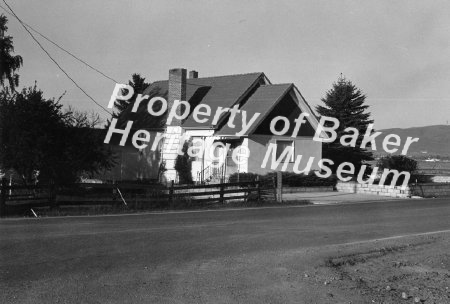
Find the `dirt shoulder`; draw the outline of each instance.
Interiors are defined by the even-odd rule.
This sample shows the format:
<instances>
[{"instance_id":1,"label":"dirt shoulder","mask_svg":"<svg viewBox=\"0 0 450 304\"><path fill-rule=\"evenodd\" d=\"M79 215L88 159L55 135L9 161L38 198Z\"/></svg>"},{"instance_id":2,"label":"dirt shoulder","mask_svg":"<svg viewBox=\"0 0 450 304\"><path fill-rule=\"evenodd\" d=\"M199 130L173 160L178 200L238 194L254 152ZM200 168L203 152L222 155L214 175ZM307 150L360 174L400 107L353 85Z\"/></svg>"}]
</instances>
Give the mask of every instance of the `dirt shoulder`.
<instances>
[{"instance_id":1,"label":"dirt shoulder","mask_svg":"<svg viewBox=\"0 0 450 304\"><path fill-rule=\"evenodd\" d=\"M312 284L317 291L322 290L322 296L318 295L321 303L450 303L450 233L402 238L380 242L373 246L369 244L356 244L341 247L339 255L332 255L325 259L323 266L315 267L312 274L304 273L307 284Z\"/></svg>"}]
</instances>

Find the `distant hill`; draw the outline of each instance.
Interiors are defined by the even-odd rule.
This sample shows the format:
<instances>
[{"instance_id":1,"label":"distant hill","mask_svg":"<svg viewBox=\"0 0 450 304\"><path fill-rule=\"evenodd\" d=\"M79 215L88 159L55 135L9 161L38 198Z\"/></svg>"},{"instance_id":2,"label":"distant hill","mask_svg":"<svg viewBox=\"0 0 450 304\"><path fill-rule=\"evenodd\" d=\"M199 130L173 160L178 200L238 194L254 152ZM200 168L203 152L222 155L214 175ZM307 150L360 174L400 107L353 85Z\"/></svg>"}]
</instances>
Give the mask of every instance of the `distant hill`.
<instances>
[{"instance_id":1,"label":"distant hill","mask_svg":"<svg viewBox=\"0 0 450 304\"><path fill-rule=\"evenodd\" d=\"M378 130L383 133L376 139L377 149L376 154L385 152L382 147L382 142L385 136L389 134L396 134L400 136L402 140L401 145L402 149L407 137L418 137L419 139L418 143L413 143L408 151L408 155L425 156L437 155L446 156L450 156L450 125L435 125L433 126L417 127L401 129L403 128L397 128Z\"/></svg>"}]
</instances>

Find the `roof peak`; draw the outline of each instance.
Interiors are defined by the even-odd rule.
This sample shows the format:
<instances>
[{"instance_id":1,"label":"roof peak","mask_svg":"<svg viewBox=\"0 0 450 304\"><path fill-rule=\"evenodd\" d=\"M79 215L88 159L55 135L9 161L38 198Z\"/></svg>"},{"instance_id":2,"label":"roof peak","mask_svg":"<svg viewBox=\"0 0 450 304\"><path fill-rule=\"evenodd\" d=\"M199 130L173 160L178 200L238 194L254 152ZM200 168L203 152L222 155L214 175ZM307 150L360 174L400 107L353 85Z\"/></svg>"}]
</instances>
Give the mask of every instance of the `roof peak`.
<instances>
[{"instance_id":1,"label":"roof peak","mask_svg":"<svg viewBox=\"0 0 450 304\"><path fill-rule=\"evenodd\" d=\"M188 78L187 81L196 81L204 79L217 78L229 77L240 76L258 75L262 75L265 73L261 72L252 72L248 73L232 74L226 75L212 76L193 78ZM153 82L153 83L169 81L166 79L164 80L157 80Z\"/></svg>"},{"instance_id":2,"label":"roof peak","mask_svg":"<svg viewBox=\"0 0 450 304\"><path fill-rule=\"evenodd\" d=\"M266 87L281 86L294 86L294 83L281 83L277 84L265 84L261 85L261 87L265 87L268 86Z\"/></svg>"},{"instance_id":3,"label":"roof peak","mask_svg":"<svg viewBox=\"0 0 450 304\"><path fill-rule=\"evenodd\" d=\"M265 73L262 72L251 72L247 73L234 74L224 75L215 76L201 77L195 78L193 79L197 79L214 78L224 77L239 76L256 75L258 74L260 75Z\"/></svg>"}]
</instances>

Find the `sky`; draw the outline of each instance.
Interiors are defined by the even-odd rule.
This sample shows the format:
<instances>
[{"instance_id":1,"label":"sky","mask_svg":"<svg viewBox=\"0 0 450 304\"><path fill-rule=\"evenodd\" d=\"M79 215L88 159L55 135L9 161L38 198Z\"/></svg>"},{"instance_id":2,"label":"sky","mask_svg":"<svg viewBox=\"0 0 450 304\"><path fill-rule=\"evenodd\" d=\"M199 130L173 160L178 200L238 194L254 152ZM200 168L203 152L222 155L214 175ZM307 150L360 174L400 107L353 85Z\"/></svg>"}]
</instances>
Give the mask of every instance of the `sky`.
<instances>
[{"instance_id":1,"label":"sky","mask_svg":"<svg viewBox=\"0 0 450 304\"><path fill-rule=\"evenodd\" d=\"M182 68L199 71L201 77L258 72L264 72L272 83L295 83L311 107L322 104L321 100L341 73L365 93L376 129L446 124L450 121L450 17L450 1L330 1L241 1L183 1L179 0L125 1L98 0L94 1L28 0L6 1L23 21L115 80L126 84L133 73L139 73L151 82L168 78L169 68ZM106 113L81 92L53 63L12 16L8 15L8 34L14 38L15 53L23 56L24 66L19 70L21 86L31 86L36 81L46 97L57 97L66 92L61 102L64 106L71 105L77 109L97 112L106 118ZM106 108L115 83L93 71L36 35L47 50L80 86Z\"/></svg>"}]
</instances>

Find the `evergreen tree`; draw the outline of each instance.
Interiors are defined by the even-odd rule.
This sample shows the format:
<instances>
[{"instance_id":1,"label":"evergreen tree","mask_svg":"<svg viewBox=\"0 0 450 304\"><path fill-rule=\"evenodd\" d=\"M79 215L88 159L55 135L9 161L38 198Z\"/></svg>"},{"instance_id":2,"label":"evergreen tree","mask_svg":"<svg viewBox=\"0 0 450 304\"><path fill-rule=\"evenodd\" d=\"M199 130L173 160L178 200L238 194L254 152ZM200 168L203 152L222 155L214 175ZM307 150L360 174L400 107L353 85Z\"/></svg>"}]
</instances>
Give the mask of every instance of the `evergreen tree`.
<instances>
[{"instance_id":1,"label":"evergreen tree","mask_svg":"<svg viewBox=\"0 0 450 304\"><path fill-rule=\"evenodd\" d=\"M133 104L137 97L137 95L143 93L143 92L150 84L145 82L145 78L140 75L141 74L135 73L133 75L132 73L132 78L128 83L134 90L134 95L128 100L116 100L114 105L118 112L113 114L115 118L119 117L121 113L125 111L130 104Z\"/></svg>"},{"instance_id":2,"label":"evergreen tree","mask_svg":"<svg viewBox=\"0 0 450 304\"><path fill-rule=\"evenodd\" d=\"M138 94L142 94L149 85L151 84L146 82L144 77L137 73L134 73L131 80L127 83L135 90L133 96L127 100L116 100L114 106L117 111L113 112L112 118L118 118L117 126L124 129L128 121L134 121L133 129L141 129L164 128L166 119L167 113L156 117L149 114L147 108L149 100L156 96L167 98L167 92L163 94L159 88L158 88L146 93L149 97L140 103L139 107L135 113L131 112L130 104L134 104ZM162 101L156 101L153 107L154 111L159 111L162 107ZM111 121L107 120L105 127L107 129L109 128ZM122 94L126 94L128 92L122 92Z\"/></svg>"},{"instance_id":3,"label":"evergreen tree","mask_svg":"<svg viewBox=\"0 0 450 304\"><path fill-rule=\"evenodd\" d=\"M365 149L360 148L361 143L367 128L374 121L370 119L371 114L366 111L369 106L365 104L366 96L352 82L341 75L337 82L334 83L332 89L327 92L325 98L321 99L325 106L320 105L316 107L317 112L322 116L333 117L339 120L340 124L336 131L337 137L335 141L331 143L323 143L323 158L331 159L334 163L331 167L334 173L339 165L344 162L349 162L354 165L357 173L365 162L373 160L372 152ZM358 132L358 137L355 147L343 146L340 142L340 138L345 135L353 135L353 132L343 132L348 127L355 128ZM330 126L334 123L329 122L326 126ZM368 173L370 165L366 170Z\"/></svg>"},{"instance_id":4,"label":"evergreen tree","mask_svg":"<svg viewBox=\"0 0 450 304\"><path fill-rule=\"evenodd\" d=\"M5 88L5 80L7 80L10 88L14 91L19 84L19 75L15 72L23 65L23 60L21 56L17 55L12 55L14 51L13 41L11 36L5 36L5 32L7 31L8 27L6 26L7 22L6 16L0 14L0 88Z\"/></svg>"}]
</instances>

